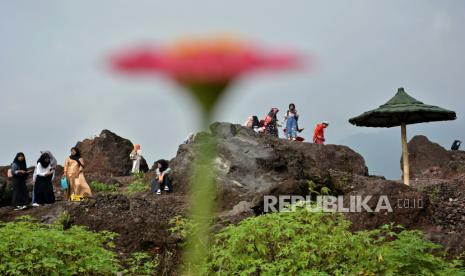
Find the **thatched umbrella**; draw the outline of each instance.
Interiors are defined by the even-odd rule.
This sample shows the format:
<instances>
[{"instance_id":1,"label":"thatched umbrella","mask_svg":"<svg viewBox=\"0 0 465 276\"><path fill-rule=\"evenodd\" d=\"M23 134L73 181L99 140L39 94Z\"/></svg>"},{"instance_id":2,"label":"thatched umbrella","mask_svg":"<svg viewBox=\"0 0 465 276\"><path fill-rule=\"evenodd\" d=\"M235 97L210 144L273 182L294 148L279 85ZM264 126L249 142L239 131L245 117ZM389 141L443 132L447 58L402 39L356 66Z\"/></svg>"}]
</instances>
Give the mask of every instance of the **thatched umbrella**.
<instances>
[{"instance_id":1,"label":"thatched umbrella","mask_svg":"<svg viewBox=\"0 0 465 276\"><path fill-rule=\"evenodd\" d=\"M395 96L385 104L376 109L364 113L359 116L349 119L349 122L357 126L374 127L389 127L401 126L402 150L403 167L404 175L403 174L404 184L409 185L409 166L407 142L407 134L406 125L420 123L437 121L456 120L456 113L452 111L435 106L425 104L417 100L406 93L403 88L399 88Z\"/></svg>"}]
</instances>

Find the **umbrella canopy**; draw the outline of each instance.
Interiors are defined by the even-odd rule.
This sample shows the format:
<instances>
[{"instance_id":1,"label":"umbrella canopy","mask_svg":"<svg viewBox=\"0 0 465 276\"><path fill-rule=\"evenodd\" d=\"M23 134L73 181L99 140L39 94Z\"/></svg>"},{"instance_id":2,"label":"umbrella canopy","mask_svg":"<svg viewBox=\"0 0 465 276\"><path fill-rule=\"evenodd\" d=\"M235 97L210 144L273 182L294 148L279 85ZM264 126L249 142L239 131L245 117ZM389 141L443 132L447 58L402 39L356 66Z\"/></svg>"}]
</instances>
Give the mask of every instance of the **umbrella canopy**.
<instances>
[{"instance_id":1,"label":"umbrella canopy","mask_svg":"<svg viewBox=\"0 0 465 276\"><path fill-rule=\"evenodd\" d=\"M435 106L425 104L417 100L406 93L403 88L399 88L395 96L385 104L376 109L364 113L357 117L349 119L349 122L357 126L374 127L390 127L401 126L402 156L404 179L404 184L409 185L409 166L407 140L407 125L426 122L453 120L456 120L456 113L452 111Z\"/></svg>"},{"instance_id":2,"label":"umbrella canopy","mask_svg":"<svg viewBox=\"0 0 465 276\"><path fill-rule=\"evenodd\" d=\"M393 127L397 126L420 123L437 121L456 120L456 113L452 111L435 106L425 104L417 100L406 93L403 88L399 88L395 96L385 104L376 109L364 113L359 116L350 119L349 122L357 126L374 127Z\"/></svg>"}]
</instances>

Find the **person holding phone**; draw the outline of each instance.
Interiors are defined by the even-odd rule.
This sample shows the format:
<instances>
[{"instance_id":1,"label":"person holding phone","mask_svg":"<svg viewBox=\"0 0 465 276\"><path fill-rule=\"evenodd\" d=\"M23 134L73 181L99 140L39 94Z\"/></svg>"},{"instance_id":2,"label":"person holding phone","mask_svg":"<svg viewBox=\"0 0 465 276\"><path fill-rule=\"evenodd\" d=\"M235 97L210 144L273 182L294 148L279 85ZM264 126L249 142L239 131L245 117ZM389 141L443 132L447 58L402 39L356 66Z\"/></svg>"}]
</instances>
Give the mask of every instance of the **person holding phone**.
<instances>
[{"instance_id":1,"label":"person holding phone","mask_svg":"<svg viewBox=\"0 0 465 276\"><path fill-rule=\"evenodd\" d=\"M16 156L12 164L11 163L12 183L13 188L12 197L12 206L17 210L22 210L27 208L29 198L26 183L27 176L28 174L25 156L22 152L18 152Z\"/></svg>"},{"instance_id":2,"label":"person holding phone","mask_svg":"<svg viewBox=\"0 0 465 276\"><path fill-rule=\"evenodd\" d=\"M55 198L52 181L55 171L53 167L52 167L50 155L47 153L43 153L40 157L37 164L36 171L36 177L34 185L34 197L35 203L39 205L44 204L51 204L55 203Z\"/></svg>"}]
</instances>

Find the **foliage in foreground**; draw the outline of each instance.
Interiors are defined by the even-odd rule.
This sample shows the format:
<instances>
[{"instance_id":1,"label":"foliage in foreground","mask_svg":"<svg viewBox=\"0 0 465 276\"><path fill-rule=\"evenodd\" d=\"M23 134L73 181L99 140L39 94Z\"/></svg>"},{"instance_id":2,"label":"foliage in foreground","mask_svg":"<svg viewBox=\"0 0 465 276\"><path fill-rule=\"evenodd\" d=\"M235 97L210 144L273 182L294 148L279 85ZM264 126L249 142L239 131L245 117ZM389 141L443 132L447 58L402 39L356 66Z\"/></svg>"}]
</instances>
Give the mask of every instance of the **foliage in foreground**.
<instances>
[{"instance_id":1,"label":"foliage in foreground","mask_svg":"<svg viewBox=\"0 0 465 276\"><path fill-rule=\"evenodd\" d=\"M93 181L90 185L92 191L97 192L116 192L117 190L117 186L113 184L108 184L95 181Z\"/></svg>"},{"instance_id":2,"label":"foliage in foreground","mask_svg":"<svg viewBox=\"0 0 465 276\"><path fill-rule=\"evenodd\" d=\"M137 252L132 254L129 258L127 258L125 262L128 268L123 271L128 275L135 275L139 276L148 275L152 275L159 265L159 257L157 254L154 258L147 253L143 252Z\"/></svg>"},{"instance_id":3,"label":"foliage in foreground","mask_svg":"<svg viewBox=\"0 0 465 276\"><path fill-rule=\"evenodd\" d=\"M107 249L113 247L112 240L116 235L108 232L93 233L80 226L73 226L65 231L62 225L55 224L50 225L35 223L28 218L24 218L20 221L0 224L0 275L108 275L116 273L120 267L115 253Z\"/></svg>"},{"instance_id":4,"label":"foliage in foreground","mask_svg":"<svg viewBox=\"0 0 465 276\"><path fill-rule=\"evenodd\" d=\"M353 233L349 231L350 223L342 215L325 213L314 213L301 210L295 212L275 213L248 219L235 226L230 226L216 235L206 269L206 274L215 275L397 275L465 275L461 262L457 260L448 261L440 254L431 252L439 250L440 246L428 241L421 232L403 230L398 227L386 226L376 230Z\"/></svg>"},{"instance_id":5,"label":"foliage in foreground","mask_svg":"<svg viewBox=\"0 0 465 276\"><path fill-rule=\"evenodd\" d=\"M153 275L159 265L159 255L152 256L144 252L136 252L120 262L115 253L108 249L114 248L113 240L117 234L104 231L99 233L92 232L81 226L73 226L69 228L63 228L63 225L67 225L66 219L70 214L64 213L55 224L49 225L34 222L31 217L25 216L14 222L0 223L0 275L114 275L121 270L126 275Z\"/></svg>"}]
</instances>

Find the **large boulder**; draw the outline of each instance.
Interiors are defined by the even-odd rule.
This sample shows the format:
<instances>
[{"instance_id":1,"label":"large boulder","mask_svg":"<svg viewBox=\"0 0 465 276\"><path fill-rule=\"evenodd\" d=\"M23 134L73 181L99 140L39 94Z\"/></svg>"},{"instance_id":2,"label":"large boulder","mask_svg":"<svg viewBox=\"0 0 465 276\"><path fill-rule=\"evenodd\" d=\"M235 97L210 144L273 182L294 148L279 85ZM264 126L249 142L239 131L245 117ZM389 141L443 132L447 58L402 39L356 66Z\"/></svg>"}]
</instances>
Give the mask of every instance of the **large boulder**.
<instances>
[{"instance_id":1,"label":"large boulder","mask_svg":"<svg viewBox=\"0 0 465 276\"><path fill-rule=\"evenodd\" d=\"M328 186L330 179L329 170L336 170L358 175L368 175L368 170L362 156L345 146L331 145L320 145L290 141L257 134L252 130L240 126L227 123L216 123L211 126L211 134L203 133L197 135L194 143L180 146L177 156L170 162L173 170L173 183L176 190L184 192L188 190L189 179L191 164L195 162L194 157L196 149L200 143L211 142L213 137L216 137L218 156L215 163L218 170L218 197L221 209L228 210L241 202L254 202L255 205L259 205L263 195L278 194L293 194L304 195L308 193L308 180L313 180L317 185Z\"/></svg>"},{"instance_id":2,"label":"large boulder","mask_svg":"<svg viewBox=\"0 0 465 276\"><path fill-rule=\"evenodd\" d=\"M132 160L129 159L129 155L133 149L133 144L130 140L123 138L108 130L103 130L98 137L91 139L86 139L76 144L80 151L86 163L85 171L86 175L95 175L96 178L104 176L126 176L130 174L132 166ZM146 160L142 158L141 165L141 171L148 171L148 166Z\"/></svg>"},{"instance_id":3,"label":"large boulder","mask_svg":"<svg viewBox=\"0 0 465 276\"><path fill-rule=\"evenodd\" d=\"M437 143L431 142L426 136L414 136L408 144L409 153L410 171L411 178L425 178L429 179L434 178L440 178L451 179L461 175L465 174L465 151L450 151L445 149Z\"/></svg>"}]
</instances>

